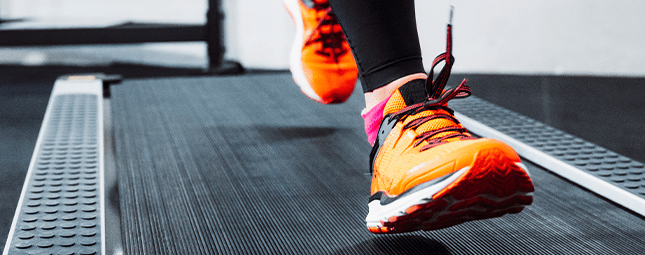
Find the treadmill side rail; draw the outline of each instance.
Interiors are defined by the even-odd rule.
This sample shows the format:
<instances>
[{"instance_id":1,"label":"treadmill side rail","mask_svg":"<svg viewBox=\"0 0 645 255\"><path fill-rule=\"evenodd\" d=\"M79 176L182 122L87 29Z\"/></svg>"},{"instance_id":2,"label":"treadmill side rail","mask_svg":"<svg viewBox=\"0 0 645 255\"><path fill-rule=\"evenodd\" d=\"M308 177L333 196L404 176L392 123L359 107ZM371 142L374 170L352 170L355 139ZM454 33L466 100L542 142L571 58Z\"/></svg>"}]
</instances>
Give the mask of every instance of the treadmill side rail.
<instances>
[{"instance_id":1,"label":"treadmill side rail","mask_svg":"<svg viewBox=\"0 0 645 255\"><path fill-rule=\"evenodd\" d=\"M103 177L104 162L103 131L103 85L101 80L91 76L71 76L56 80L49 102L32 157L3 255L14 254L105 254L104 192Z\"/></svg>"},{"instance_id":2,"label":"treadmill side rail","mask_svg":"<svg viewBox=\"0 0 645 255\"><path fill-rule=\"evenodd\" d=\"M626 157L527 117L472 96L470 98L451 102L456 116L467 129L478 135L498 139L508 144L516 150L519 155L546 169L630 210L645 217L645 181L642 177L645 172L645 165Z\"/></svg>"}]
</instances>

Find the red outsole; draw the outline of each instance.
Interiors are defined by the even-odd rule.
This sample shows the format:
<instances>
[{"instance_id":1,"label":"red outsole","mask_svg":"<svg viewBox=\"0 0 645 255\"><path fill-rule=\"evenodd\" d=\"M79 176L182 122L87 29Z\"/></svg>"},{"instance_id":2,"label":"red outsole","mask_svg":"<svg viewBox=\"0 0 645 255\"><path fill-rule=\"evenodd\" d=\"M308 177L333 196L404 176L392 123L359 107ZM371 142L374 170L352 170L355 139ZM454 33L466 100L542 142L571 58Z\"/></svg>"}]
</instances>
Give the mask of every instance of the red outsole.
<instances>
[{"instance_id":1,"label":"red outsole","mask_svg":"<svg viewBox=\"0 0 645 255\"><path fill-rule=\"evenodd\" d=\"M435 230L450 227L464 222L498 217L508 213L520 213L526 205L530 205L533 201L532 194L534 188L530 178L527 173L499 149L487 149L479 152L475 155L476 159L467 172L441 191L434 195L433 199L424 204L417 205L406 209L404 215L390 217L387 222L381 222L383 227L379 228L373 227L368 230L374 233L399 233L420 230Z\"/></svg>"}]
</instances>

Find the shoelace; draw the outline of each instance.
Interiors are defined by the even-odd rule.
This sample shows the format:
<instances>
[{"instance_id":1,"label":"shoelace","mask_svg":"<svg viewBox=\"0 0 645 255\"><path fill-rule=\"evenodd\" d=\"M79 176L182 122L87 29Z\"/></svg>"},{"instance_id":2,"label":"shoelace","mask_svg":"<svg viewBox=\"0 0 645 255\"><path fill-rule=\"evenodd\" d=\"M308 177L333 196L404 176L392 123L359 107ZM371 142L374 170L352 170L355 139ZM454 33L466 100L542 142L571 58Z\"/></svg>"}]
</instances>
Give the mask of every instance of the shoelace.
<instances>
[{"instance_id":1,"label":"shoelace","mask_svg":"<svg viewBox=\"0 0 645 255\"><path fill-rule=\"evenodd\" d=\"M447 33L447 43L446 52L441 54L435 58L428 76L426 89L429 96L424 102L408 106L394 113L393 117L402 121L407 117L429 110L439 111L443 110L449 114L438 112L432 115L424 117L420 117L406 124L402 129L415 129L427 122L437 119L447 119L455 123L455 125L441 128L436 130L424 132L416 137L415 147L425 141L429 143L419 150L423 151L444 143L449 139L454 138L459 138L463 140L475 138L468 134L466 129L459 126L459 121L454 118L454 111L447 107L448 101L454 98L464 98L470 96L471 92L469 87L465 85L467 80L465 79L456 87L443 91L449 78L454 59L451 53L452 45L451 24L448 24ZM433 82L434 68L443 61L445 62L444 66L435 80ZM451 134L435 137L440 134L450 132Z\"/></svg>"},{"instance_id":2,"label":"shoelace","mask_svg":"<svg viewBox=\"0 0 645 255\"><path fill-rule=\"evenodd\" d=\"M324 13L319 20L319 22L307 39L305 45L309 45L314 43L321 42L323 47L315 52L319 54L328 57L332 57L336 63L338 62L338 58L348 52L348 50L342 47L345 38L337 19L328 4L323 4L315 3L314 8L318 12L324 11Z\"/></svg>"}]
</instances>

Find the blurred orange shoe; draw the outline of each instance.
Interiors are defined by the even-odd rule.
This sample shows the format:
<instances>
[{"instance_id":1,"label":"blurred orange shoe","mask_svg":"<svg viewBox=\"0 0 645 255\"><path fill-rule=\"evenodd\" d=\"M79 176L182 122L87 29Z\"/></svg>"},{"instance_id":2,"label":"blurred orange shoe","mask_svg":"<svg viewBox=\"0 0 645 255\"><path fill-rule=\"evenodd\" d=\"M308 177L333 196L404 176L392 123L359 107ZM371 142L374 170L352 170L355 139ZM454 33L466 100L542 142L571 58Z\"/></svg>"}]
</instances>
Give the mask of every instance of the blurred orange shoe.
<instances>
[{"instance_id":1,"label":"blurred orange shoe","mask_svg":"<svg viewBox=\"0 0 645 255\"><path fill-rule=\"evenodd\" d=\"M446 64L435 81L413 80L400 87L381 105L382 119L370 157L372 176L371 194L366 222L368 230L374 233L397 233L421 230L434 230L448 227L468 221L498 217L508 213L518 213L532 203L533 184L517 153L509 146L497 140L473 137L455 118L453 112L448 106L448 100L470 96L470 89L465 84L465 80L457 87L444 90L454 59L451 55L451 34L449 25L447 51L435 59L432 68L444 60ZM427 77L434 77L432 69Z\"/></svg>"},{"instance_id":2,"label":"blurred orange shoe","mask_svg":"<svg viewBox=\"0 0 645 255\"><path fill-rule=\"evenodd\" d=\"M291 16L296 26L296 37L292 49L290 59L290 68L294 81L301 89L303 93L312 99L324 104L341 103L347 100L355 87L358 74L357 68L349 46L345 38L341 28L327 1L328 0L308 0L306 4L299 0L284 0L283 4Z\"/></svg>"}]
</instances>

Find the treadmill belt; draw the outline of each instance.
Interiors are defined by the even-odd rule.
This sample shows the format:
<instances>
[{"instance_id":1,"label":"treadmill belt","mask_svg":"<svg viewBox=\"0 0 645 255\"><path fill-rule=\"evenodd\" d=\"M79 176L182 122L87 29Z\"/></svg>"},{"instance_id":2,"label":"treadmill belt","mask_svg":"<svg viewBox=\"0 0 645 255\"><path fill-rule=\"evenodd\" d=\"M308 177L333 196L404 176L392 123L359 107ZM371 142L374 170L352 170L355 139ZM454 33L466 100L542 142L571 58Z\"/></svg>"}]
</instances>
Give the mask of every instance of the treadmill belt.
<instances>
[{"instance_id":1,"label":"treadmill belt","mask_svg":"<svg viewBox=\"0 0 645 255\"><path fill-rule=\"evenodd\" d=\"M482 221L470 222L443 230L392 235L374 235L366 230L364 219L367 213L370 182L368 155L371 148L366 140L360 115L364 103L359 86L348 102L337 105L321 105L303 96L288 73L216 77L131 80L112 88L112 108L119 189L124 254L578 254L636 254L645 250L645 225L643 219L526 161L536 188L533 204L520 213Z\"/></svg>"}]
</instances>

